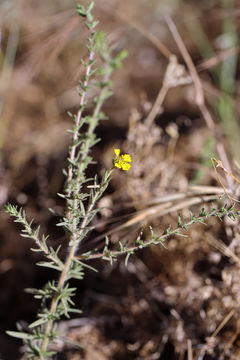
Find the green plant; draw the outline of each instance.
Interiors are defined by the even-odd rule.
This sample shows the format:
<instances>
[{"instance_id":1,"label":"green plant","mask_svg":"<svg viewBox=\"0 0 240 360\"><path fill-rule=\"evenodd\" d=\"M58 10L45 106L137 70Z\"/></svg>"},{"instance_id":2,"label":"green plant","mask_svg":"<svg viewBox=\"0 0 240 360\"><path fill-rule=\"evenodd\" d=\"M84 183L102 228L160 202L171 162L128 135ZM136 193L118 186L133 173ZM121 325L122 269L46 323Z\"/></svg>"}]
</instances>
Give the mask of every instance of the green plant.
<instances>
[{"instance_id":1,"label":"green plant","mask_svg":"<svg viewBox=\"0 0 240 360\"><path fill-rule=\"evenodd\" d=\"M28 222L24 211L11 205L5 207L6 211L18 221L23 227L21 236L33 239L36 247L33 251L41 252L46 260L37 265L57 270L60 274L58 282L48 282L42 290L32 289L27 290L33 293L34 297L41 300L41 307L36 321L29 325L32 333L16 332L8 332L9 335L22 338L28 347L29 359L43 359L51 357L55 352L49 350L49 346L57 337L56 322L64 315L69 317L69 313L77 311L72 300L76 289L69 286L69 279L82 279L84 275L84 264L75 257L76 252L81 242L87 235L92 228L88 225L100 209L95 209L96 203L107 187L114 167L110 170L105 172L99 184L97 177L91 179L86 177L86 170L93 160L90 155L91 149L99 140L95 134L95 130L100 120L106 117L101 110L103 103L112 93L112 83L110 79L112 72L121 66L121 61L126 55L126 51L123 51L114 58L111 57L104 34L95 30L97 23L91 13L95 2L91 2L86 10L81 4L77 8L78 14L86 19L85 23L90 33L88 40L88 47L89 55L87 61L82 61L85 71L84 81L80 83L79 95L81 100L77 115L68 114L73 118L72 143L69 149L68 162L68 168L64 173L66 177L65 193L58 195L66 200L66 214L57 225L63 228L68 235L69 245L65 261L61 260L58 255L60 247L56 250L46 244L48 236L39 236L40 228L33 230L33 221ZM94 67L96 51L103 60L103 66L98 72L101 78L98 84L100 92L93 102L93 113L89 116L83 116L86 105L86 96L91 78L98 71ZM88 182L93 182L93 186L89 192L83 192L83 186ZM87 131L81 132L82 126L87 126Z\"/></svg>"},{"instance_id":2,"label":"green plant","mask_svg":"<svg viewBox=\"0 0 240 360\"><path fill-rule=\"evenodd\" d=\"M131 159L129 154L120 155L120 150L116 148L112 168L104 173L102 179L98 180L97 175L93 178L88 178L85 171L93 162L91 155L91 149L100 140L96 137L95 132L100 120L105 119L105 115L101 110L104 102L112 93L112 83L110 79L113 71L121 66L121 62L127 54L124 50L114 58L111 57L104 34L95 30L97 23L94 19L92 11L94 5L92 1L86 10L81 4L77 7L78 14L86 19L86 25L89 30L88 47L89 55L88 60L82 62L85 69L85 80L79 84L80 107L76 115L69 114L73 120L72 143L69 149L68 162L68 168L64 172L66 176L66 184L64 193L58 195L66 200L66 213L57 225L65 230L68 240L68 250L64 261L58 256L60 248L54 249L47 244L48 236L40 234L40 227L34 228L33 221L28 221L24 210L10 204L6 205L5 209L22 227L21 236L31 238L34 242L35 246L32 251L40 252L46 260L37 265L59 271L59 281L50 281L41 289L27 289L35 298L40 300L41 304L36 321L29 325L29 332L24 332L18 324L18 332L8 331L9 335L22 339L27 347L27 359L50 359L54 354L54 342L60 335L56 326L63 316L69 317L71 313L77 313L82 312L74 307L73 299L76 289L70 286L70 279L82 280L84 276L84 268L88 267L86 260L94 258L99 258L112 262L116 260L119 255L125 255L125 263L138 250L151 245L162 245L166 238L173 235L179 235L191 225L197 222L203 223L207 219L214 216L222 219L225 215L234 218L240 215L232 206L229 210L226 206L219 210L213 209L207 212L203 209L198 216L191 215L190 220L185 224L180 217L176 229L169 228L160 236L156 235L150 227L150 240L144 240L141 233L132 246L127 247L119 243L119 249L114 251L110 247L108 238L106 238L106 244L102 253L97 253L93 250L82 254L77 253L80 244L86 237L92 229L91 222L99 210L97 202L107 188L115 167L129 171ZM93 110L92 115L85 116L84 111L86 107L86 94L89 88L89 82L93 75L97 75L95 64L95 56L98 52L103 62L103 66L98 72L101 78L98 83L99 93L93 102ZM84 185L90 183L86 192ZM82 132L83 126L88 129Z\"/></svg>"}]
</instances>

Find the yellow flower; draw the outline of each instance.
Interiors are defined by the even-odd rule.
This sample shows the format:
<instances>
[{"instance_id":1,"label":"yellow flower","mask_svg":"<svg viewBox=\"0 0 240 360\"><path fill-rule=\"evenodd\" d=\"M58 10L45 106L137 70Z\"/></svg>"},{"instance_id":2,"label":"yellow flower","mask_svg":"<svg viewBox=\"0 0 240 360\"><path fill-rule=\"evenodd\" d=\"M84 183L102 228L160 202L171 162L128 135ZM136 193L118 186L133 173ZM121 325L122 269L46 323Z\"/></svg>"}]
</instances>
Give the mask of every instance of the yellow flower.
<instances>
[{"instance_id":1,"label":"yellow flower","mask_svg":"<svg viewBox=\"0 0 240 360\"><path fill-rule=\"evenodd\" d=\"M131 156L128 154L126 154L120 155L120 149L114 149L114 152L116 156L114 160L114 166L118 168L127 171L131 168L131 165L128 163L132 161Z\"/></svg>"}]
</instances>

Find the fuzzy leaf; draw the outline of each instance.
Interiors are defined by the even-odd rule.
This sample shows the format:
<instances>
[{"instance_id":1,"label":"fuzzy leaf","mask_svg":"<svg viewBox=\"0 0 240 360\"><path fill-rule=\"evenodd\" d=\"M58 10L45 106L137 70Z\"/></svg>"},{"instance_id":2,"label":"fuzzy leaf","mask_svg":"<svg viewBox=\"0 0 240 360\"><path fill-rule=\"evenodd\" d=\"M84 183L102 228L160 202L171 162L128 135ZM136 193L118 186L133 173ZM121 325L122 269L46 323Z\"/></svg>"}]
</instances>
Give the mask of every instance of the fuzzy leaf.
<instances>
[{"instance_id":1,"label":"fuzzy leaf","mask_svg":"<svg viewBox=\"0 0 240 360\"><path fill-rule=\"evenodd\" d=\"M46 318L41 318L37 320L29 325L29 328L33 328L41 325L47 322L49 320Z\"/></svg>"},{"instance_id":2,"label":"fuzzy leaf","mask_svg":"<svg viewBox=\"0 0 240 360\"><path fill-rule=\"evenodd\" d=\"M25 339L29 339L33 336L31 334L20 332L10 331L6 331L6 335L7 333L8 335L16 338Z\"/></svg>"}]
</instances>

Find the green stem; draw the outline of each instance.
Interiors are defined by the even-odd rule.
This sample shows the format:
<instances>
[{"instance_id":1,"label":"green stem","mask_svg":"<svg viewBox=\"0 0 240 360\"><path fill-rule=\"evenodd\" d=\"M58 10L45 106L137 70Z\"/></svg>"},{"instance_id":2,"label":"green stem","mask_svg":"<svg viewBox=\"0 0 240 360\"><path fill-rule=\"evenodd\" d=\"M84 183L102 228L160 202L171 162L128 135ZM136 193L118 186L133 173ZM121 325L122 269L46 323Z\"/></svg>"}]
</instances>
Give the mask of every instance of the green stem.
<instances>
[{"instance_id":1,"label":"green stem","mask_svg":"<svg viewBox=\"0 0 240 360\"><path fill-rule=\"evenodd\" d=\"M74 244L69 247L69 251L61 274L58 282L57 289L53 297L50 308L49 315L49 319L46 325L44 334L44 338L42 342L41 349L41 353L46 353L49 344L49 340L52 329L57 308L59 301L59 295L62 291L66 281L67 275L71 267L76 252L80 241L77 241L77 232L78 224L75 216L73 220L72 231L72 235L70 236L69 243ZM98 98L92 118L92 120L90 123L87 134L87 139L85 145L84 153L78 168L78 174L76 179L76 183L78 183L82 175L84 162L89 152L90 148L90 136L93 134L96 127L99 114L102 106L105 99L105 93L110 77L111 73L111 69L109 67L109 71L106 71L104 82L106 86L102 88ZM90 214L94 207L99 194L101 191L101 186L96 193L90 206L88 207L86 215L81 225L81 228L78 233L78 238L81 238L81 235L84 229L87 224ZM78 192L78 188L77 186L73 194L73 203L72 212L75 213L78 208L78 201L77 196ZM112 171L109 171L107 179L111 176ZM69 211L67 215L69 220L71 215ZM68 206L69 199L67 203Z\"/></svg>"}]
</instances>

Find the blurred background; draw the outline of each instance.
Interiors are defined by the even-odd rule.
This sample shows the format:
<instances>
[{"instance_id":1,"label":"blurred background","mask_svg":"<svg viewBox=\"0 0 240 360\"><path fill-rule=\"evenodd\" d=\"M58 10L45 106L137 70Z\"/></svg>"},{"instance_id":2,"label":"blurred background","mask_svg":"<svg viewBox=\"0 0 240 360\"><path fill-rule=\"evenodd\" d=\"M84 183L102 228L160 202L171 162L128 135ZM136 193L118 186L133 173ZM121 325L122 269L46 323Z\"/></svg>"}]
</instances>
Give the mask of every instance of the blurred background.
<instances>
[{"instance_id":1,"label":"blurred background","mask_svg":"<svg viewBox=\"0 0 240 360\"><path fill-rule=\"evenodd\" d=\"M189 209L198 214L202 207L222 206L219 198L224 192L211 163L211 157L220 158L233 176L238 177L240 156L239 101L239 48L240 2L232 0L107 0L95 2L94 14L99 21L98 29L105 31L112 54L127 48L128 56L121 68L113 74L114 94L105 104L104 111L109 118L97 128L97 134L102 140L93 150L93 157L99 163L89 170L89 176L111 167L114 147L130 153L133 159L132 168L128 174L115 172L110 186L99 205L104 207L95 223L96 229L83 245L84 250L94 247L102 248L105 235L109 233L113 248L117 241L132 243L142 228L145 238L149 236L148 226L152 225L155 231L160 234L171 224L176 227L179 212L185 220L189 218ZM63 320L60 325L64 335L85 347L80 351L59 341L57 359L169 359L239 359L240 242L238 220L234 223L229 220L219 221L212 219L204 226L198 223L188 230L187 237L171 238L166 242L167 250L162 247L152 247L137 253L125 268L123 259L111 266L101 261L91 262L100 271L96 274L88 270L84 281L74 283L78 288L75 304L83 310L83 315L69 321ZM77 85L83 74L81 60L87 56L86 41L88 34L83 21L76 13L77 1L0 0L0 205L10 202L24 207L30 219L41 225L41 231L50 235L50 244L55 247L66 241L64 233L55 225L59 219L48 211L49 206L62 215L65 205L56 194L62 191L64 180L62 169L67 167L67 153L71 138L67 130L73 125L66 111L76 112L79 104ZM1 209L0 216L0 354L3 360L22 359L24 351L21 342L6 335L5 330L15 330L17 320L25 327L35 319L38 303L23 288L41 287L50 279L56 278L55 272L34 266L41 257L30 251L32 241L19 236L19 226ZM195 101L198 90L185 63L176 32L178 31L192 61L204 95L206 111ZM220 174L224 186L231 189L234 198L238 198L238 184L229 174L226 178ZM91 113L91 102L97 91L96 83L92 80L87 111ZM171 31L171 24L175 24L177 30ZM209 113L212 121L206 122ZM63 244L62 257L66 248Z\"/></svg>"}]
</instances>

